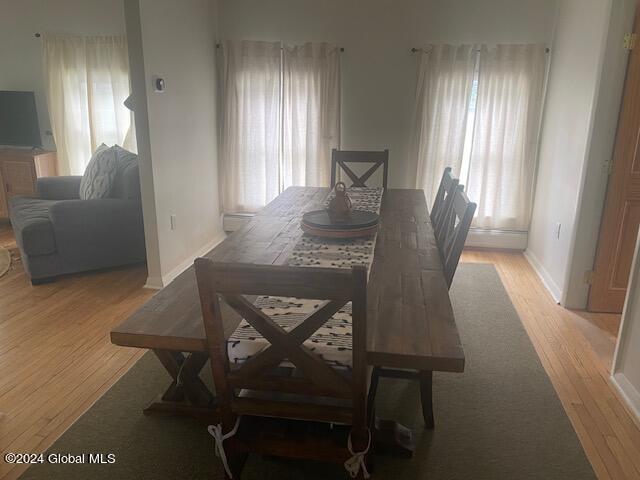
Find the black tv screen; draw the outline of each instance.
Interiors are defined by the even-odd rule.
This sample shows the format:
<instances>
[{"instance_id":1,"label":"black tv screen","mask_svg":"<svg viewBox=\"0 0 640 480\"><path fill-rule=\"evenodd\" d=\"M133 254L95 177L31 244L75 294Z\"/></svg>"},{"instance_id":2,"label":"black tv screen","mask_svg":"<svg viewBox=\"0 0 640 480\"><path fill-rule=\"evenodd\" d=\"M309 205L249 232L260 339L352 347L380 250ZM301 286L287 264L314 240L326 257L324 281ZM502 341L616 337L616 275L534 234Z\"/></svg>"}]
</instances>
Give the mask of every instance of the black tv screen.
<instances>
[{"instance_id":1,"label":"black tv screen","mask_svg":"<svg viewBox=\"0 0 640 480\"><path fill-rule=\"evenodd\" d=\"M0 91L0 145L25 146L39 147L42 146L34 94L33 92L10 91Z\"/></svg>"}]
</instances>

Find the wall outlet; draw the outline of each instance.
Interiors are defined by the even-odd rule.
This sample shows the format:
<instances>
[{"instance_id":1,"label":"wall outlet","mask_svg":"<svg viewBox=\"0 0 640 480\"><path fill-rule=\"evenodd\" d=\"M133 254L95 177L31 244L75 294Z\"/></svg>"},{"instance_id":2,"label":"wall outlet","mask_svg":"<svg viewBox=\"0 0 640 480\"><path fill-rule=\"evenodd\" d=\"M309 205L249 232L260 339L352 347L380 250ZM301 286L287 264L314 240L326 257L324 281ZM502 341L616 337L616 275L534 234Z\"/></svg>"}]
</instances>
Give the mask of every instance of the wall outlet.
<instances>
[{"instance_id":1,"label":"wall outlet","mask_svg":"<svg viewBox=\"0 0 640 480\"><path fill-rule=\"evenodd\" d=\"M559 223L556 223L554 231L556 239L560 239L561 229L561 223L557 222Z\"/></svg>"},{"instance_id":2,"label":"wall outlet","mask_svg":"<svg viewBox=\"0 0 640 480\"><path fill-rule=\"evenodd\" d=\"M176 220L177 218L175 214L171 214L170 217L170 229L172 230L176 230Z\"/></svg>"}]
</instances>

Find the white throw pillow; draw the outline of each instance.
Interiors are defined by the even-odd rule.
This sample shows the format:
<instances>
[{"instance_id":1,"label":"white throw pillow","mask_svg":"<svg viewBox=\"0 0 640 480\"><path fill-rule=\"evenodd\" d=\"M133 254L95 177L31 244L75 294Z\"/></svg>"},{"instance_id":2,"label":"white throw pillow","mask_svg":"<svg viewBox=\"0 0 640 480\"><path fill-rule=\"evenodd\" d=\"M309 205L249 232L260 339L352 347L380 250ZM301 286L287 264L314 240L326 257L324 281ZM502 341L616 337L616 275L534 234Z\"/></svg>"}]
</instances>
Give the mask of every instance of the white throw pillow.
<instances>
[{"instance_id":1,"label":"white throw pillow","mask_svg":"<svg viewBox=\"0 0 640 480\"><path fill-rule=\"evenodd\" d=\"M105 198L109 197L113 188L114 182L118 169L118 163L117 152L104 144L101 144L96 150L86 168L80 184L79 197L84 200L90 199Z\"/></svg>"}]
</instances>

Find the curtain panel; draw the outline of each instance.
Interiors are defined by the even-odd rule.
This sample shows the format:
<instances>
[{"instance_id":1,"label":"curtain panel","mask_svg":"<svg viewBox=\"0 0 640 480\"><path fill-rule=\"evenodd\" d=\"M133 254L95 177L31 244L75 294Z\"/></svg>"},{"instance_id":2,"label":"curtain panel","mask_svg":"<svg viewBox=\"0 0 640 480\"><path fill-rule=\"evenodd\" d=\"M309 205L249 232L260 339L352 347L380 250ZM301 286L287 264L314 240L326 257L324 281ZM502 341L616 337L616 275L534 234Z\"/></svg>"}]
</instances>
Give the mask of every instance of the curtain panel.
<instances>
[{"instance_id":1,"label":"curtain panel","mask_svg":"<svg viewBox=\"0 0 640 480\"><path fill-rule=\"evenodd\" d=\"M129 150L136 151L132 112L122 104L130 93L128 58L126 38L121 36L74 36L44 35L43 40L43 57L46 82L47 100L51 125L56 145L59 171L61 175L82 175L93 152L101 143L120 145Z\"/></svg>"},{"instance_id":2,"label":"curtain panel","mask_svg":"<svg viewBox=\"0 0 640 480\"><path fill-rule=\"evenodd\" d=\"M316 44L308 43L302 46L285 47L283 51L283 96L282 163L283 189L292 185L311 186L327 186L330 181L331 150L339 146L340 64L338 47L324 43Z\"/></svg>"},{"instance_id":3,"label":"curtain panel","mask_svg":"<svg viewBox=\"0 0 640 480\"><path fill-rule=\"evenodd\" d=\"M475 47L471 45L454 46L450 45L435 45L430 48L419 52L419 63L414 122L415 127L412 142L412 155L417 161L416 186L424 189L429 206L433 203L444 168L450 166L455 177L460 175L465 143L465 138L476 60Z\"/></svg>"},{"instance_id":4,"label":"curtain panel","mask_svg":"<svg viewBox=\"0 0 640 480\"><path fill-rule=\"evenodd\" d=\"M443 169L448 166L466 187L468 197L478 205L472 226L476 228L510 231L528 231L531 212L537 155L537 149L546 65L546 49L544 45L499 45L494 48L464 46L437 45L420 54L414 129L413 154L417 164L416 187L424 189L430 205L437 190Z\"/></svg>"},{"instance_id":5,"label":"curtain panel","mask_svg":"<svg viewBox=\"0 0 640 480\"><path fill-rule=\"evenodd\" d=\"M280 137L281 44L277 42L262 42L252 41L230 42L223 43L223 67L222 88L223 92L221 150L221 188L224 213L255 212L278 195L280 182L279 160L280 152Z\"/></svg>"},{"instance_id":6,"label":"curtain panel","mask_svg":"<svg viewBox=\"0 0 640 480\"><path fill-rule=\"evenodd\" d=\"M478 99L466 190L469 197L478 205L473 224L476 228L519 231L528 231L532 207L537 155L538 138L546 64L545 45L499 45L494 49L482 48L480 54L480 67L478 83Z\"/></svg>"},{"instance_id":7,"label":"curtain panel","mask_svg":"<svg viewBox=\"0 0 640 480\"><path fill-rule=\"evenodd\" d=\"M221 188L224 213L252 213L258 211L285 189L292 185L309 186L326 185L329 181L331 149L339 145L340 91L340 72L339 49L333 45L308 43L301 46L282 46L280 42L225 41L223 47L221 162Z\"/></svg>"}]
</instances>

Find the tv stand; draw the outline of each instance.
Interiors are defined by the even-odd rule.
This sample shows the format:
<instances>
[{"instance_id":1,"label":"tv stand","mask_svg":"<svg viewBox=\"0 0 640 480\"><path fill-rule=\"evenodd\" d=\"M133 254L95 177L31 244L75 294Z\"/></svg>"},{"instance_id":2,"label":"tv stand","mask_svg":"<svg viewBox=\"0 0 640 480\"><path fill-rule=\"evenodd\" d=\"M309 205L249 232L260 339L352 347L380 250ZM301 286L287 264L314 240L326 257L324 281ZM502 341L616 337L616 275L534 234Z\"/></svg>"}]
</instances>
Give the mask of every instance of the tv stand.
<instances>
[{"instance_id":1,"label":"tv stand","mask_svg":"<svg viewBox=\"0 0 640 480\"><path fill-rule=\"evenodd\" d=\"M37 178L57 175L56 153L33 148L32 149L2 148L0 152L0 218L9 218L8 202L11 197L17 195L36 196L36 182Z\"/></svg>"}]
</instances>

